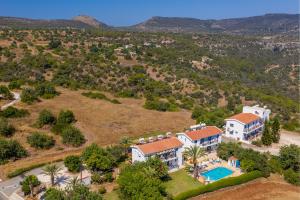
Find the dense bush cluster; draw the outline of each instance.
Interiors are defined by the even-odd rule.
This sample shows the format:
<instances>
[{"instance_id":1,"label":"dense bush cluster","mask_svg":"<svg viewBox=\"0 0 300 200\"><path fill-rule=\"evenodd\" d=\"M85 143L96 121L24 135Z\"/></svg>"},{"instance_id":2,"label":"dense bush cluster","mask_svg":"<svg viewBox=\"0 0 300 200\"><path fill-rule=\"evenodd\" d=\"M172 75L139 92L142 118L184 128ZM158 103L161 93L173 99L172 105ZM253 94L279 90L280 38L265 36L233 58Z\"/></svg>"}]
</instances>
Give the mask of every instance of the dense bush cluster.
<instances>
[{"instance_id":1,"label":"dense bush cluster","mask_svg":"<svg viewBox=\"0 0 300 200\"><path fill-rule=\"evenodd\" d=\"M48 149L54 146L55 145L55 141L52 136L49 136L45 134L36 132L27 137L27 141L30 145L32 147L40 149Z\"/></svg>"},{"instance_id":2,"label":"dense bush cluster","mask_svg":"<svg viewBox=\"0 0 300 200\"><path fill-rule=\"evenodd\" d=\"M6 136L4 137L12 136L15 131L15 130L14 126L10 124L6 118L0 117L0 136Z\"/></svg>"},{"instance_id":3,"label":"dense bush cluster","mask_svg":"<svg viewBox=\"0 0 300 200\"><path fill-rule=\"evenodd\" d=\"M24 117L30 114L29 113L28 111L24 109L20 109L10 106L5 109L1 111L0 112L0 116L7 118L19 118Z\"/></svg>"},{"instance_id":4,"label":"dense bush cluster","mask_svg":"<svg viewBox=\"0 0 300 200\"><path fill-rule=\"evenodd\" d=\"M122 169L117 181L119 185L120 191L120 198L123 199L163 199L166 194L162 181L167 175L167 166L158 159L150 159L145 162L135 163Z\"/></svg>"},{"instance_id":5,"label":"dense bush cluster","mask_svg":"<svg viewBox=\"0 0 300 200\"><path fill-rule=\"evenodd\" d=\"M29 154L27 152L17 141L13 140L5 140L0 138L0 163L2 163L8 160L13 159L17 159L25 157Z\"/></svg>"}]
</instances>

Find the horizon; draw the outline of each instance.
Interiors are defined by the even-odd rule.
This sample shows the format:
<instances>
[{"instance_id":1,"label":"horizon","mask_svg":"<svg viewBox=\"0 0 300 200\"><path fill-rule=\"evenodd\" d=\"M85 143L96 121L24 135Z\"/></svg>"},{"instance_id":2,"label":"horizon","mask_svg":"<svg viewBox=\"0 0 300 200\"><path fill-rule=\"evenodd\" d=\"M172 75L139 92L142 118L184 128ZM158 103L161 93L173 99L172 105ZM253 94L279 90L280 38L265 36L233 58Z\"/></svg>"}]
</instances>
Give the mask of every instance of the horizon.
<instances>
[{"instance_id":1,"label":"horizon","mask_svg":"<svg viewBox=\"0 0 300 200\"><path fill-rule=\"evenodd\" d=\"M299 4L298 0L290 0L291 3L287 4L283 1L271 0L255 0L246 2L237 0L212 0L214 1L205 0L201 1L191 0L182 1L178 0L166 0L162 2L158 0L154 0L150 2L141 2L137 0L128 0L124 1L116 0L102 0L100 3L95 0L87 2L82 2L79 0L75 0L71 3L66 0L61 0L45 1L41 2L37 0L29 0L25 2L21 0L12 0L3 2L0 9L1 16L26 18L35 19L71 19L76 16L81 15L86 15L94 18L106 24L113 26L128 26L140 23L151 18L156 16L163 17L176 17L193 18L205 20L215 20L235 18L241 18L255 16L259 16L267 14L299 14Z\"/></svg>"}]
</instances>

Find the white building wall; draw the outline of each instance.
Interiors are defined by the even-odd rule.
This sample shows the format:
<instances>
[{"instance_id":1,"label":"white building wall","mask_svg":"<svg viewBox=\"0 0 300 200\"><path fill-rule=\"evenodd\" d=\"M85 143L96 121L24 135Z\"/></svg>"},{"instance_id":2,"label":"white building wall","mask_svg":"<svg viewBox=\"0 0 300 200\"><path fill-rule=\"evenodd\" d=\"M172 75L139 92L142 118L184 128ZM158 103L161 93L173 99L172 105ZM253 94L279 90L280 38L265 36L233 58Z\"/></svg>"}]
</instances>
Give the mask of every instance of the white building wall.
<instances>
[{"instance_id":1,"label":"white building wall","mask_svg":"<svg viewBox=\"0 0 300 200\"><path fill-rule=\"evenodd\" d=\"M183 144L183 149L187 147L189 147L193 145L194 145L193 141L192 141L187 137L183 134L185 133L178 133L177 137Z\"/></svg>"},{"instance_id":2,"label":"white building wall","mask_svg":"<svg viewBox=\"0 0 300 200\"><path fill-rule=\"evenodd\" d=\"M183 164L183 154L184 148L180 147L182 148L179 148L176 154L178 160L178 164L180 168Z\"/></svg>"},{"instance_id":3,"label":"white building wall","mask_svg":"<svg viewBox=\"0 0 300 200\"><path fill-rule=\"evenodd\" d=\"M144 154L141 153L137 148L133 147L132 150L132 163L137 162L141 162L146 161L146 156L145 158Z\"/></svg>"},{"instance_id":4,"label":"white building wall","mask_svg":"<svg viewBox=\"0 0 300 200\"><path fill-rule=\"evenodd\" d=\"M226 128L225 133L226 137L228 137L238 140L243 140L243 134L244 128L244 124L241 123L237 121L233 120L227 120L226 123Z\"/></svg>"},{"instance_id":5,"label":"white building wall","mask_svg":"<svg viewBox=\"0 0 300 200\"><path fill-rule=\"evenodd\" d=\"M271 110L269 109L265 109L267 108L260 107L256 105L257 106L244 106L243 109L243 113L251 113L257 115L262 119L265 121L267 120L267 121L269 120L269 116L271 112Z\"/></svg>"}]
</instances>

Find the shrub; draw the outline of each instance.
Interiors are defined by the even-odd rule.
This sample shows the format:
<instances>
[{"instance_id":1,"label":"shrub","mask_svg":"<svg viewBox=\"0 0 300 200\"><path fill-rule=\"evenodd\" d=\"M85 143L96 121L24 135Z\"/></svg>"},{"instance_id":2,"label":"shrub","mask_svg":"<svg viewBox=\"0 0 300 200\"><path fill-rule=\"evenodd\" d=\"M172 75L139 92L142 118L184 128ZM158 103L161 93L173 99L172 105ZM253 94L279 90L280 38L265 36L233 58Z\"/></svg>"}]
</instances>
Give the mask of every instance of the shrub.
<instances>
[{"instance_id":1,"label":"shrub","mask_svg":"<svg viewBox=\"0 0 300 200\"><path fill-rule=\"evenodd\" d=\"M284 172L284 179L288 182L295 185L300 185L300 177L299 173L295 172L294 170L290 168L291 169L289 169L285 171Z\"/></svg>"},{"instance_id":2,"label":"shrub","mask_svg":"<svg viewBox=\"0 0 300 200\"><path fill-rule=\"evenodd\" d=\"M105 180L108 182L112 182L114 180L112 172L109 172L105 174Z\"/></svg>"},{"instance_id":3,"label":"shrub","mask_svg":"<svg viewBox=\"0 0 300 200\"><path fill-rule=\"evenodd\" d=\"M54 146L55 144L55 139L54 141L53 137L40 133L36 132L27 137L27 141L30 145L32 147L40 149L48 149Z\"/></svg>"},{"instance_id":4,"label":"shrub","mask_svg":"<svg viewBox=\"0 0 300 200\"><path fill-rule=\"evenodd\" d=\"M9 90L6 86L0 85L0 96L1 94L2 98L7 99L13 99L13 95L11 94Z\"/></svg>"},{"instance_id":5,"label":"shrub","mask_svg":"<svg viewBox=\"0 0 300 200\"><path fill-rule=\"evenodd\" d=\"M24 117L30 114L29 113L27 110L23 109L18 109L14 107L10 106L8 107L0 113L1 116L7 118L19 118Z\"/></svg>"},{"instance_id":6,"label":"shrub","mask_svg":"<svg viewBox=\"0 0 300 200\"><path fill-rule=\"evenodd\" d=\"M48 45L50 49L55 49L61 46L62 44L60 40L58 39L56 39L52 38L49 43Z\"/></svg>"},{"instance_id":7,"label":"shrub","mask_svg":"<svg viewBox=\"0 0 300 200\"><path fill-rule=\"evenodd\" d=\"M98 190L99 193L101 194L105 194L106 192L106 188L104 186L100 186Z\"/></svg>"},{"instance_id":8,"label":"shrub","mask_svg":"<svg viewBox=\"0 0 300 200\"><path fill-rule=\"evenodd\" d=\"M121 104L121 102L116 99L113 99L109 101L112 103L115 104Z\"/></svg>"},{"instance_id":9,"label":"shrub","mask_svg":"<svg viewBox=\"0 0 300 200\"><path fill-rule=\"evenodd\" d=\"M70 172L79 172L82 164L81 161L80 156L76 156L72 155L71 156L67 156L64 161L64 165L67 167Z\"/></svg>"},{"instance_id":10,"label":"shrub","mask_svg":"<svg viewBox=\"0 0 300 200\"><path fill-rule=\"evenodd\" d=\"M48 124L49 125L50 125L54 124L56 120L55 116L51 113L51 111L45 109L43 110L39 113L39 116L37 121L37 125L40 127L41 127Z\"/></svg>"},{"instance_id":11,"label":"shrub","mask_svg":"<svg viewBox=\"0 0 300 200\"><path fill-rule=\"evenodd\" d=\"M75 117L72 111L68 110L64 110L60 111L57 121L57 123L62 124L69 124L75 122Z\"/></svg>"},{"instance_id":12,"label":"shrub","mask_svg":"<svg viewBox=\"0 0 300 200\"><path fill-rule=\"evenodd\" d=\"M56 123L56 124L52 126L51 131L56 134L61 134L63 130L64 129L69 126L71 125L67 124Z\"/></svg>"},{"instance_id":13,"label":"shrub","mask_svg":"<svg viewBox=\"0 0 300 200\"><path fill-rule=\"evenodd\" d=\"M36 93L33 89L27 88L26 88L22 90L21 97L21 101L28 104L32 104L33 102L38 101L38 97Z\"/></svg>"},{"instance_id":14,"label":"shrub","mask_svg":"<svg viewBox=\"0 0 300 200\"><path fill-rule=\"evenodd\" d=\"M29 175L29 177L28 175L22 183L21 181L22 189L22 190L26 196L27 195L33 193L33 188L39 185L40 185L40 181L38 179L35 175Z\"/></svg>"},{"instance_id":15,"label":"shrub","mask_svg":"<svg viewBox=\"0 0 300 200\"><path fill-rule=\"evenodd\" d=\"M63 140L62 140L64 144L69 144L75 147L77 147L81 145L85 142L85 139L80 130L72 126L67 126L69 127L64 128L61 135Z\"/></svg>"},{"instance_id":16,"label":"shrub","mask_svg":"<svg viewBox=\"0 0 300 200\"><path fill-rule=\"evenodd\" d=\"M15 129L12 125L8 123L7 119L6 119L2 117L0 117L0 135L7 137L12 135L15 131Z\"/></svg>"},{"instance_id":17,"label":"shrub","mask_svg":"<svg viewBox=\"0 0 300 200\"><path fill-rule=\"evenodd\" d=\"M261 140L259 138L258 140L252 141L252 144L256 146L261 147L263 145Z\"/></svg>"},{"instance_id":18,"label":"shrub","mask_svg":"<svg viewBox=\"0 0 300 200\"><path fill-rule=\"evenodd\" d=\"M287 145L280 148L279 157L280 162L283 169L285 170L291 168L295 171L299 171L300 169L300 159L299 161L300 155L300 147L296 145L292 144L288 146Z\"/></svg>"},{"instance_id":19,"label":"shrub","mask_svg":"<svg viewBox=\"0 0 300 200\"><path fill-rule=\"evenodd\" d=\"M11 90L16 89L20 89L21 87L21 82L19 81L11 81L8 86L9 89Z\"/></svg>"},{"instance_id":20,"label":"shrub","mask_svg":"<svg viewBox=\"0 0 300 200\"><path fill-rule=\"evenodd\" d=\"M233 177L225 178L215 182L202 186L198 187L198 188L183 192L175 197L174 196L174 200L183 200L206 193L211 192L224 188L231 186L237 185L248 182L255 179L263 176L263 173L259 171L254 171L244 174L241 175L237 177Z\"/></svg>"},{"instance_id":21,"label":"shrub","mask_svg":"<svg viewBox=\"0 0 300 200\"><path fill-rule=\"evenodd\" d=\"M58 95L59 93L56 91L54 86L48 83L41 83L43 84L38 84L35 88L36 93L39 97L40 96L45 99L49 99L54 97Z\"/></svg>"},{"instance_id":22,"label":"shrub","mask_svg":"<svg viewBox=\"0 0 300 200\"><path fill-rule=\"evenodd\" d=\"M19 144L20 143L14 140L5 140L0 138L0 163L3 163L10 159L16 159L26 157L28 154L26 150Z\"/></svg>"},{"instance_id":23,"label":"shrub","mask_svg":"<svg viewBox=\"0 0 300 200\"><path fill-rule=\"evenodd\" d=\"M91 177L92 183L94 183L101 184L105 182L105 177L96 172L94 172Z\"/></svg>"}]
</instances>

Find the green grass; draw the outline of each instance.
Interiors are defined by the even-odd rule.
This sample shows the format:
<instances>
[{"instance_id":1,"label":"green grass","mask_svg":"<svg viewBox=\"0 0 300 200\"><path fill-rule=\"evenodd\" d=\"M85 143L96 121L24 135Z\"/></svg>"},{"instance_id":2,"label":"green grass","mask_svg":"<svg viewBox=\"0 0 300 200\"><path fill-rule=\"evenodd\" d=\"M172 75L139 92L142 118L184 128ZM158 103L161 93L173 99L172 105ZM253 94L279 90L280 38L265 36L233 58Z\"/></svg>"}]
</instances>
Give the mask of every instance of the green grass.
<instances>
[{"instance_id":1,"label":"green grass","mask_svg":"<svg viewBox=\"0 0 300 200\"><path fill-rule=\"evenodd\" d=\"M103 195L103 199L106 200L120 200L118 195L118 191L116 190L114 190L108 193L106 193Z\"/></svg>"},{"instance_id":2,"label":"green grass","mask_svg":"<svg viewBox=\"0 0 300 200\"><path fill-rule=\"evenodd\" d=\"M171 180L164 183L166 187L166 191L170 194L174 196L175 196L183 192L187 191L191 189L194 189L202 185L199 181L194 179L194 178L187 174L187 172L183 169L180 170L170 174Z\"/></svg>"}]
</instances>

